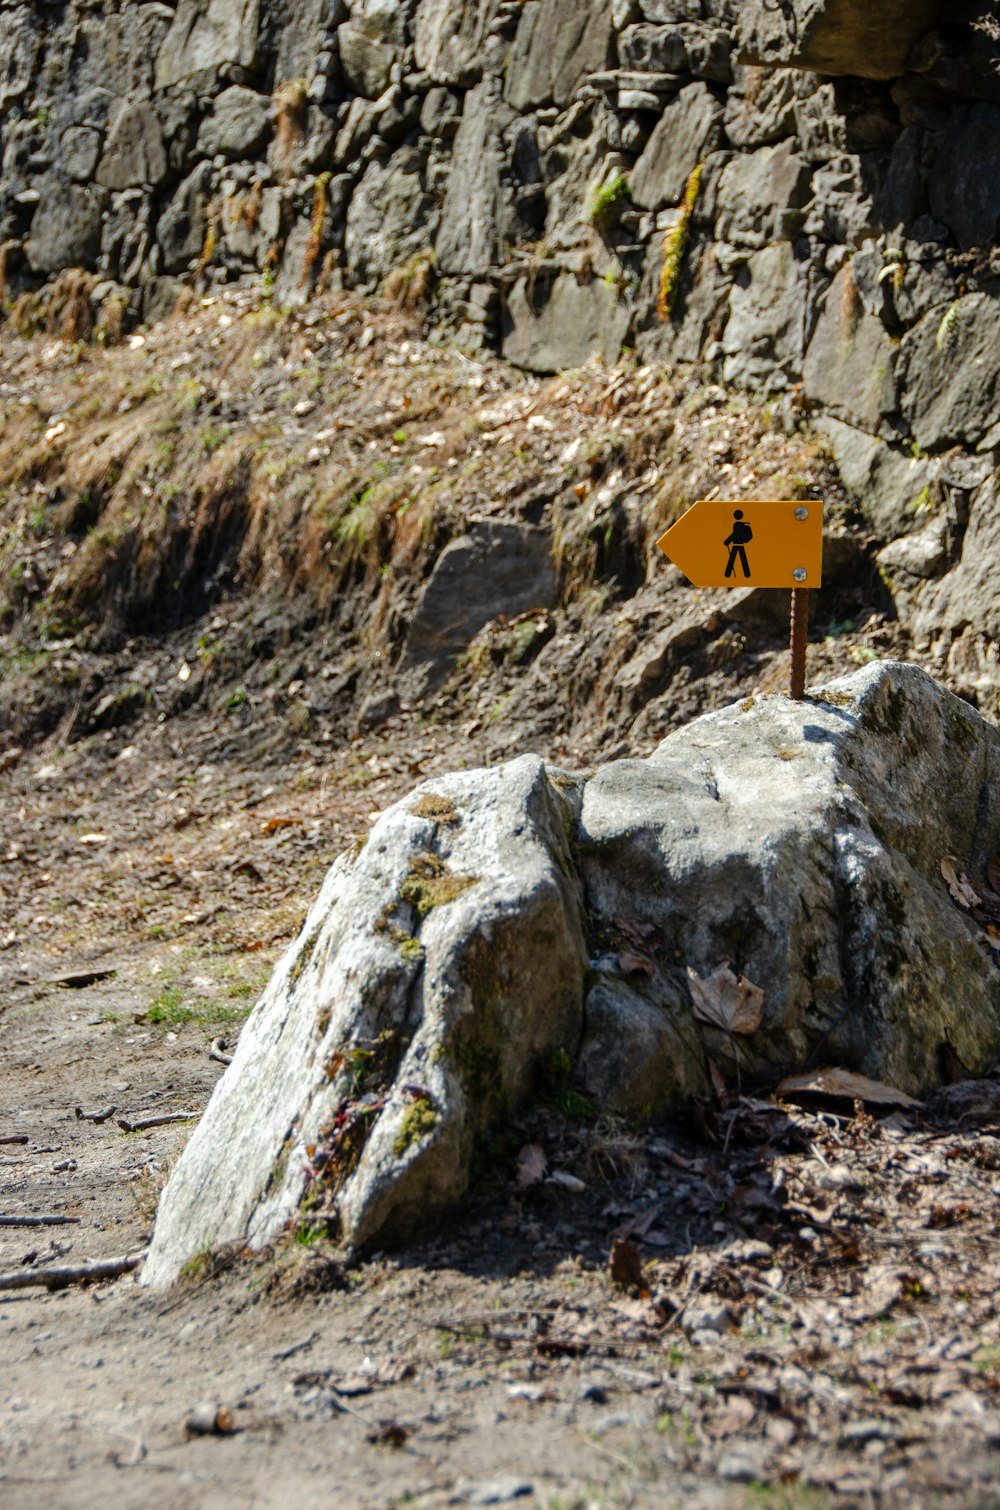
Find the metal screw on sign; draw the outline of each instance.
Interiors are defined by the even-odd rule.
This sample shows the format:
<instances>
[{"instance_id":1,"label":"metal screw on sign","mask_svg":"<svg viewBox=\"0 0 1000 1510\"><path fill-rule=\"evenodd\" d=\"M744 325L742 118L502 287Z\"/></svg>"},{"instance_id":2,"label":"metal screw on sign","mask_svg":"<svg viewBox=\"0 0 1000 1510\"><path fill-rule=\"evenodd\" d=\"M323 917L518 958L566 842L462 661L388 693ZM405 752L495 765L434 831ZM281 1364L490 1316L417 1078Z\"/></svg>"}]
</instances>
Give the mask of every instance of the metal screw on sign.
<instances>
[{"instance_id":1,"label":"metal screw on sign","mask_svg":"<svg viewBox=\"0 0 1000 1510\"><path fill-rule=\"evenodd\" d=\"M744 501L701 500L694 505L656 542L660 550L679 567L696 587L787 587L791 589L791 663L790 694L796 701L804 699L810 589L822 585L823 504L818 501Z\"/></svg>"}]
</instances>

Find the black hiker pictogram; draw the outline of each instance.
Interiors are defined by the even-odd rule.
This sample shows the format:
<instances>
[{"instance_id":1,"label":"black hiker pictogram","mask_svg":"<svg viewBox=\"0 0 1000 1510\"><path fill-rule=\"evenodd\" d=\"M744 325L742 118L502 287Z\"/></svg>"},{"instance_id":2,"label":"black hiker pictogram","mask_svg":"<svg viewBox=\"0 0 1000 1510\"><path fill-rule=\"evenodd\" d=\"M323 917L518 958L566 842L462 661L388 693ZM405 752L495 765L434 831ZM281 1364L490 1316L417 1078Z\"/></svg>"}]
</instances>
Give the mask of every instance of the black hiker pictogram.
<instances>
[{"instance_id":1,"label":"black hiker pictogram","mask_svg":"<svg viewBox=\"0 0 1000 1510\"><path fill-rule=\"evenodd\" d=\"M743 510L734 510L734 524L731 534L723 543L729 550L729 557L725 575L727 579L735 574L736 563L738 557L742 565L744 577L749 579L750 573L745 547L753 538L753 532L750 526L743 522Z\"/></svg>"}]
</instances>

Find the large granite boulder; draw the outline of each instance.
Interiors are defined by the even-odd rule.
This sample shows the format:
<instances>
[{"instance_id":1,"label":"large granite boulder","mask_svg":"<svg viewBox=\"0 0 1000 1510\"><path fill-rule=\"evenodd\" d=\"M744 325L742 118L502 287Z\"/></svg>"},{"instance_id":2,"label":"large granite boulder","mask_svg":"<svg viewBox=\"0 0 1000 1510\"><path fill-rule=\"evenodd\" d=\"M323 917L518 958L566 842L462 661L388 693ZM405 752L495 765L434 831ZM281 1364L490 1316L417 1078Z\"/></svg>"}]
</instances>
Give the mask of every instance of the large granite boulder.
<instances>
[{"instance_id":1,"label":"large granite boulder","mask_svg":"<svg viewBox=\"0 0 1000 1510\"><path fill-rule=\"evenodd\" d=\"M535 756L430 780L380 817L361 850L342 855L242 1034L236 1054L165 1188L145 1280L166 1285L204 1248L231 1241L261 1247L291 1225L323 1222L352 1250L402 1234L463 1193L476 1138L512 1114L556 1066L573 1067L580 1088L611 1108L658 1114L707 1081L707 1056L742 1085L774 1083L784 1072L841 1064L920 1096L937 1084L937 1049L947 1039L973 1069L988 1066L1000 1048L1000 969L981 927L950 896L941 860L978 881L1000 839L1000 734L918 668L886 662L830 684L802 703L772 695L704 717L668 737L648 760L617 760L585 779L549 769Z\"/></svg>"},{"instance_id":2,"label":"large granite boulder","mask_svg":"<svg viewBox=\"0 0 1000 1510\"><path fill-rule=\"evenodd\" d=\"M166 1190L145 1279L157 1285L173 1280L191 1255L212 1244L234 1240L262 1246L307 1204L314 1222L333 1215L346 1242L357 1245L454 1199L466 1182L476 1133L525 1099L547 1057L573 1052L580 1036L584 951L569 840L579 806L574 783L555 784L537 757L527 756L489 772L469 772L427 785L378 821L361 853L336 862L306 923L303 936L286 957L242 1034L236 1055Z\"/></svg>"}]
</instances>

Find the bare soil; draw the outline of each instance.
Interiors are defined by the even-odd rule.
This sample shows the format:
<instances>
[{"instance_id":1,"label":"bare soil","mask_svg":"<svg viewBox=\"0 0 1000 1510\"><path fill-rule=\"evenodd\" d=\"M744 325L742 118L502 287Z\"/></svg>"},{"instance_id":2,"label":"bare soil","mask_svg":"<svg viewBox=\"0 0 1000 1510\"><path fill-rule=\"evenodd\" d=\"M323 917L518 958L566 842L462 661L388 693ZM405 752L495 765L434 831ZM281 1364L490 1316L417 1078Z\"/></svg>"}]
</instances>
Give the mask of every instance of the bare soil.
<instances>
[{"instance_id":1,"label":"bare soil","mask_svg":"<svg viewBox=\"0 0 1000 1510\"><path fill-rule=\"evenodd\" d=\"M626 696L617 675L638 643L689 601L669 574L622 583L622 570L688 489L697 497L713 465L766 494L792 454L762 416L693 390L670 403L686 471L651 481L643 422L668 392L595 370L548 387L421 346L392 313L335 305L327 329L345 391L323 397L307 358L312 328L236 304L195 309L143 346L109 353L4 339L0 388L6 409L0 551L8 574L0 677L0 1217L66 1216L65 1224L0 1227L0 1270L8 1274L142 1252L161 1187L192 1123L125 1132L118 1119L201 1112L222 1069L209 1046L233 1039L336 854L421 777L529 747L572 766L625 747L640 754L684 717L787 676L780 628L734 629L701 594L706 630L687 658ZM1000 1317L997 1306L1000 1119L988 1093L877 1121L840 1102L801 1110L723 1096L663 1128L627 1128L557 1093L499 1134L463 1208L404 1251L377 1255L350 1272L306 1230L266 1254L203 1266L169 1295L147 1293L133 1275L84 1288L0 1290L0 1505L15 1507L396 1507L518 1503L541 1506L986 1506L1000 1503ZM388 489L357 557L349 530L333 536L348 556L323 570L324 609L298 576L312 527L266 510L269 546L247 556L245 531L177 622L156 615L157 556L127 557L121 525L145 487L195 503L204 465L268 404L315 404L275 446L305 457L332 420L323 405L360 405L364 383L405 337L435 376L432 394L417 362L379 400L407 467L422 449L435 404L466 413L447 445L468 445L470 405L493 406L492 430L511 422L528 457L458 482L411 563ZM497 622L450 684L361 733L355 706L400 650L392 620L414 596L435 548L490 496L529 499L533 475L573 541L573 508L616 477L597 538L617 519L618 555L568 549L558 603L529 663ZM907 644L863 570L868 546L845 511L846 577L816 621L810 671L818 678ZM211 389L189 434L181 386L149 472L148 420L180 355L177 383ZM111 413L141 415L117 448L95 518L91 453L107 442ZM585 423L603 440L566 478L558 455ZM658 501L629 526L627 500L638 477ZM822 488L824 459L793 434L788 444ZM545 1176L517 1183L525 1147L542 1151ZM247 518L264 506L231 453ZM161 548L191 523L182 510L166 516ZM253 365L263 340L285 342L284 357ZM223 1408L224 1432L190 1431ZM411 439L404 396L422 408ZM254 465L276 465L257 435Z\"/></svg>"}]
</instances>

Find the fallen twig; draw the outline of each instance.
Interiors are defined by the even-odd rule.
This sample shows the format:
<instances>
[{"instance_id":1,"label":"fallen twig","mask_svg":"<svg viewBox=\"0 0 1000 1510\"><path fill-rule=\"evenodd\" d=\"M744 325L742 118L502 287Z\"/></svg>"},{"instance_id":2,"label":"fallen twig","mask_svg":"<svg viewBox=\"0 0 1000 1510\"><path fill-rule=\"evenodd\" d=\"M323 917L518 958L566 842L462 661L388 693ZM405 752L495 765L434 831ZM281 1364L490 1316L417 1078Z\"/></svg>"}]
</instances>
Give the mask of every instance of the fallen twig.
<instances>
[{"instance_id":1,"label":"fallen twig","mask_svg":"<svg viewBox=\"0 0 1000 1510\"><path fill-rule=\"evenodd\" d=\"M0 1136L0 1146L19 1145L27 1145L30 1140L28 1135L7 1135L5 1136Z\"/></svg>"},{"instance_id":2,"label":"fallen twig","mask_svg":"<svg viewBox=\"0 0 1000 1510\"><path fill-rule=\"evenodd\" d=\"M46 1269L32 1269L0 1274L0 1289L18 1289L40 1286L51 1290L79 1283L116 1278L137 1268L146 1257L146 1249L141 1252L112 1259L92 1261L78 1265Z\"/></svg>"},{"instance_id":3,"label":"fallen twig","mask_svg":"<svg viewBox=\"0 0 1000 1510\"><path fill-rule=\"evenodd\" d=\"M79 1224L82 1219L77 1216L70 1216L58 1214L45 1215L11 1216L0 1215L0 1227L21 1227L54 1226L70 1224Z\"/></svg>"},{"instance_id":4,"label":"fallen twig","mask_svg":"<svg viewBox=\"0 0 1000 1510\"><path fill-rule=\"evenodd\" d=\"M75 1109L75 1115L78 1120L90 1121L96 1124L100 1124L108 1120L117 1111L117 1107L114 1103L99 1111L91 1112L84 1111L79 1105Z\"/></svg>"},{"instance_id":5,"label":"fallen twig","mask_svg":"<svg viewBox=\"0 0 1000 1510\"><path fill-rule=\"evenodd\" d=\"M44 984L51 985L67 989L81 989L114 977L117 972L115 968L93 968L68 972L45 979Z\"/></svg>"},{"instance_id":6,"label":"fallen twig","mask_svg":"<svg viewBox=\"0 0 1000 1510\"><path fill-rule=\"evenodd\" d=\"M272 1360L277 1361L284 1361L305 1350L311 1346L319 1334L314 1330L309 1336L298 1342L291 1345L285 1349L272 1354Z\"/></svg>"},{"instance_id":7,"label":"fallen twig","mask_svg":"<svg viewBox=\"0 0 1000 1510\"><path fill-rule=\"evenodd\" d=\"M195 1111L190 1112L153 1116L135 1119L121 1118L117 1119L118 1126L126 1132L134 1132L143 1131L165 1125L189 1121L197 1118L200 1114Z\"/></svg>"},{"instance_id":8,"label":"fallen twig","mask_svg":"<svg viewBox=\"0 0 1000 1510\"><path fill-rule=\"evenodd\" d=\"M217 1038L212 1041L209 1051L209 1057L210 1059L228 1066L232 1062L233 1056L225 1052L226 1044L224 1039Z\"/></svg>"}]
</instances>

